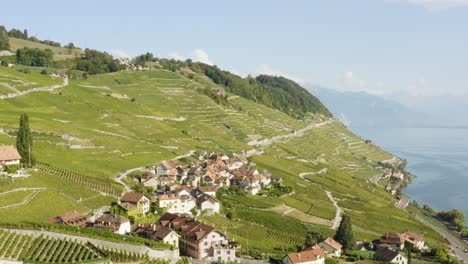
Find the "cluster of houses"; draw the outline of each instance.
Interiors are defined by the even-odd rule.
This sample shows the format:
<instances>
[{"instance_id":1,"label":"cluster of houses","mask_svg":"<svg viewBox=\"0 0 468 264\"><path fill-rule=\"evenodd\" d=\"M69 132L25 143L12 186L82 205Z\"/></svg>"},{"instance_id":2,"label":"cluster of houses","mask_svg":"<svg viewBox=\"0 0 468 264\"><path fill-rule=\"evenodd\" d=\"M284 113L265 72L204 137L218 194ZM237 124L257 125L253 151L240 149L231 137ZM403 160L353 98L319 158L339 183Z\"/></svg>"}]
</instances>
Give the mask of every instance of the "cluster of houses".
<instances>
[{"instance_id":1,"label":"cluster of houses","mask_svg":"<svg viewBox=\"0 0 468 264\"><path fill-rule=\"evenodd\" d=\"M168 213L162 215L156 223L139 224L131 225L130 220L124 216L106 213L99 216L93 221L78 211L74 211L49 219L49 223L111 230L115 233L120 234L126 234L132 232L141 237L169 244L171 245L182 254L207 261L212 262L241 262L236 256L236 251L239 247L238 243L230 240L227 235L206 224L184 215L179 215Z\"/></svg>"},{"instance_id":2,"label":"cluster of houses","mask_svg":"<svg viewBox=\"0 0 468 264\"><path fill-rule=\"evenodd\" d=\"M163 209L169 213L178 214L195 215L202 213L209 215L215 214L220 212L220 204L216 197L216 193L219 188L237 186L242 190L253 195L257 194L262 189L271 184L272 181L281 182L280 179L273 178L268 171L259 172L258 170L249 167L247 158L241 157L230 158L226 155L222 153L212 153L208 154L200 155L199 160L187 166L183 165L176 160L166 161L146 171L140 176L135 178L135 180L147 187L151 187L155 190L154 197L150 197L157 203L158 207ZM149 210L149 206L142 206L150 203L150 199L142 195L128 193L121 198L118 205L120 210L124 212L123 215L130 216L144 216Z\"/></svg>"},{"instance_id":3,"label":"cluster of houses","mask_svg":"<svg viewBox=\"0 0 468 264\"><path fill-rule=\"evenodd\" d=\"M388 232L381 236L381 238L366 246L363 242L358 242L358 249L363 251L375 249L374 260L364 260L360 262L361 264L384 263L407 264L409 259L402 253L406 243L410 245L415 249L423 251L428 249L424 242L424 237L418 234L408 231L398 233L394 232ZM340 257L342 253L342 245L332 238L328 238L323 241L303 251L289 254L283 258L283 264L325 264L325 257Z\"/></svg>"}]
</instances>

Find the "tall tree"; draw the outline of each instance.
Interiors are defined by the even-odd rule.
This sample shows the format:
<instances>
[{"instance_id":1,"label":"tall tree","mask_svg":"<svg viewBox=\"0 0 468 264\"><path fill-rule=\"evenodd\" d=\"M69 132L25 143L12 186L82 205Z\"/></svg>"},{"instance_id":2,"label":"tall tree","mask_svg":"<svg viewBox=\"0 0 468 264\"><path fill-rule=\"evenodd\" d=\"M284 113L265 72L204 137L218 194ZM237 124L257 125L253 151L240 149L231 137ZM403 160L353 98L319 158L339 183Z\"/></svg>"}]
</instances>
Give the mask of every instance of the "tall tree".
<instances>
[{"instance_id":1,"label":"tall tree","mask_svg":"<svg viewBox=\"0 0 468 264\"><path fill-rule=\"evenodd\" d=\"M33 144L30 127L29 126L29 118L27 114L23 113L20 117L19 128L17 133L16 144L17 149L22 158L23 162L27 164L31 165L33 164L32 153L32 148Z\"/></svg>"},{"instance_id":2,"label":"tall tree","mask_svg":"<svg viewBox=\"0 0 468 264\"><path fill-rule=\"evenodd\" d=\"M7 32L5 27L4 26L0 26L0 51L5 50L9 50L10 48L9 41L9 37L8 32Z\"/></svg>"},{"instance_id":3,"label":"tall tree","mask_svg":"<svg viewBox=\"0 0 468 264\"><path fill-rule=\"evenodd\" d=\"M322 234L320 232L314 231L307 231L305 243L305 247L308 248L313 246L318 243L322 240L324 239Z\"/></svg>"},{"instance_id":4,"label":"tall tree","mask_svg":"<svg viewBox=\"0 0 468 264\"><path fill-rule=\"evenodd\" d=\"M354 246L355 242L355 240L352 228L352 223L351 219L348 215L344 215L341 221L337 231L335 235L334 239L339 242L343 245L344 249L350 249Z\"/></svg>"}]
</instances>

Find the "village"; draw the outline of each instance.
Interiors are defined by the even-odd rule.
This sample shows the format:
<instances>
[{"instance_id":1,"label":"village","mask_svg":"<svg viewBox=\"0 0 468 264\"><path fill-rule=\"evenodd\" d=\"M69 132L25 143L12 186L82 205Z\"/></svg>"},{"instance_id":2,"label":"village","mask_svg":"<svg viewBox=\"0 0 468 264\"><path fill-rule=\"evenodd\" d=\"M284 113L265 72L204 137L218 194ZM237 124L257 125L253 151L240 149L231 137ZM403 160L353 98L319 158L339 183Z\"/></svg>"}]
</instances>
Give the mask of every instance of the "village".
<instances>
[{"instance_id":1,"label":"village","mask_svg":"<svg viewBox=\"0 0 468 264\"><path fill-rule=\"evenodd\" d=\"M265 170L260 172L243 156L230 157L222 152L204 152L195 155L196 159L186 164L178 160L165 161L128 176L125 181L135 189L123 193L118 202L110 205L108 211L87 215L77 211L68 212L48 219L48 223L79 227L105 229L121 235L133 235L171 245L173 250L179 250L180 255L211 262L233 263L242 261L238 252L241 247L240 243L229 237L226 233L195 219L200 215L222 214L221 202L216 198L219 190L236 188L248 195L256 195L263 189L282 185L282 179ZM407 255L403 253L405 246L420 251L429 251L424 242L424 236L408 231L386 233L374 241L365 243L358 240L353 247L363 252L372 252L373 260L378 262L404 264L408 263ZM326 259L344 258L345 253L343 245L332 237L316 240L314 245L310 245L303 250L289 254L281 260L286 264L304 263L315 264L324 264ZM21 157L14 146L1 146L0 151L0 164L5 174L14 173L20 164ZM382 178L401 176L401 172L385 170ZM363 260L358 263L375 263L370 260Z\"/></svg>"}]
</instances>

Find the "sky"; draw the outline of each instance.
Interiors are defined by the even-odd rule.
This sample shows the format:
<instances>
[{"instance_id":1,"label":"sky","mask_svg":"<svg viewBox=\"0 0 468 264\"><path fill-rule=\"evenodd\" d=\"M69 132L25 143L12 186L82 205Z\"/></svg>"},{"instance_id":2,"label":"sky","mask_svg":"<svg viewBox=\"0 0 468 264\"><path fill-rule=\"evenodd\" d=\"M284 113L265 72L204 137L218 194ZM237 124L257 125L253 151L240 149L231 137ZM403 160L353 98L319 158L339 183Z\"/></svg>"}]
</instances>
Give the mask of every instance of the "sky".
<instances>
[{"instance_id":1,"label":"sky","mask_svg":"<svg viewBox=\"0 0 468 264\"><path fill-rule=\"evenodd\" d=\"M376 95L405 94L416 96L449 95L468 95L468 0L365 0L243 1L138 1L93 1L83 0L73 4L66 4L62 1L9 1L2 3L0 23L9 28L28 29L29 34L63 43L73 42L80 47L107 51L116 56L134 56L149 51L160 57L183 59L189 58L218 66L243 76L260 74L283 75L306 85L318 85L344 91L365 91Z\"/></svg>"}]
</instances>

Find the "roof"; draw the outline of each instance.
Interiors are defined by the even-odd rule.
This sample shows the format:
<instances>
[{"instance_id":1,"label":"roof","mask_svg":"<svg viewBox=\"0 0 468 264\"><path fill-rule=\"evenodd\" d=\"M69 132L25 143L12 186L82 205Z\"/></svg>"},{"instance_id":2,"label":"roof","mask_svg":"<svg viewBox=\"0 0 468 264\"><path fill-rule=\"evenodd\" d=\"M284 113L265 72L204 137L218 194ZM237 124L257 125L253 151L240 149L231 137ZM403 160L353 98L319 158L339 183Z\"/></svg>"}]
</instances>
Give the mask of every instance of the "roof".
<instances>
[{"instance_id":1,"label":"roof","mask_svg":"<svg viewBox=\"0 0 468 264\"><path fill-rule=\"evenodd\" d=\"M292 253L287 256L289 258L290 262L294 264L297 263L302 263L307 262L314 261L318 259L323 258L325 257L325 253L318 247L312 247L312 248L296 253Z\"/></svg>"},{"instance_id":2,"label":"roof","mask_svg":"<svg viewBox=\"0 0 468 264\"><path fill-rule=\"evenodd\" d=\"M2 145L1 147L0 145L0 161L4 161L15 160L21 159L21 157L17 150L14 146L6 146Z\"/></svg>"},{"instance_id":3,"label":"roof","mask_svg":"<svg viewBox=\"0 0 468 264\"><path fill-rule=\"evenodd\" d=\"M216 192L218 188L217 186L213 185L210 185L206 186L199 186L198 189L202 192Z\"/></svg>"},{"instance_id":4,"label":"roof","mask_svg":"<svg viewBox=\"0 0 468 264\"><path fill-rule=\"evenodd\" d=\"M176 214L166 213L163 216L162 215L158 221L160 223L164 225L165 225L170 222L177 218L178 216Z\"/></svg>"},{"instance_id":5,"label":"roof","mask_svg":"<svg viewBox=\"0 0 468 264\"><path fill-rule=\"evenodd\" d=\"M389 262L396 258L401 253L392 250L386 249L380 249L382 250L378 250L374 256L375 259L381 261L385 262Z\"/></svg>"},{"instance_id":6,"label":"roof","mask_svg":"<svg viewBox=\"0 0 468 264\"><path fill-rule=\"evenodd\" d=\"M424 241L424 236L408 231L405 231L400 234L402 238L410 243L415 244L419 243L420 242Z\"/></svg>"},{"instance_id":7,"label":"roof","mask_svg":"<svg viewBox=\"0 0 468 264\"><path fill-rule=\"evenodd\" d=\"M125 217L119 215L107 214L103 214L102 216L96 219L96 222L105 222L122 224L123 223L129 222L129 220Z\"/></svg>"},{"instance_id":8,"label":"roof","mask_svg":"<svg viewBox=\"0 0 468 264\"><path fill-rule=\"evenodd\" d=\"M165 194L158 196L158 199L161 200L173 200L180 199L179 195L177 194L169 193L171 194Z\"/></svg>"},{"instance_id":9,"label":"roof","mask_svg":"<svg viewBox=\"0 0 468 264\"><path fill-rule=\"evenodd\" d=\"M120 201L122 202L137 203L142 199L144 195L140 193L132 192L127 192L121 197Z\"/></svg>"},{"instance_id":10,"label":"roof","mask_svg":"<svg viewBox=\"0 0 468 264\"><path fill-rule=\"evenodd\" d=\"M202 194L197 195L196 200L197 204L201 204L206 201L213 203L211 204L219 203L218 200L217 200L211 196L204 193L200 193Z\"/></svg>"},{"instance_id":11,"label":"roof","mask_svg":"<svg viewBox=\"0 0 468 264\"><path fill-rule=\"evenodd\" d=\"M172 214L167 213L161 217L159 221L160 224L173 229L177 231L185 237L191 239L195 241L199 241L212 232L216 232L221 233L211 226L205 224L199 221L194 220L194 219L183 216L179 216Z\"/></svg>"},{"instance_id":12,"label":"roof","mask_svg":"<svg viewBox=\"0 0 468 264\"><path fill-rule=\"evenodd\" d=\"M85 225L88 220L86 216L80 212L75 210L58 216L54 218L49 219L49 223L62 223L68 225Z\"/></svg>"},{"instance_id":13,"label":"roof","mask_svg":"<svg viewBox=\"0 0 468 264\"><path fill-rule=\"evenodd\" d=\"M161 164L164 168L168 170L173 169L174 169L179 166L179 163L176 161L174 160L170 160L172 161L163 161Z\"/></svg>"},{"instance_id":14,"label":"roof","mask_svg":"<svg viewBox=\"0 0 468 264\"><path fill-rule=\"evenodd\" d=\"M334 249L336 250L340 250L343 246L338 242L333 239L334 238L329 237L325 239L322 243L324 243L328 245Z\"/></svg>"},{"instance_id":15,"label":"roof","mask_svg":"<svg viewBox=\"0 0 468 264\"><path fill-rule=\"evenodd\" d=\"M381 238L381 243L394 244L402 244L403 242L403 240L399 233L393 232L386 232Z\"/></svg>"},{"instance_id":16,"label":"roof","mask_svg":"<svg viewBox=\"0 0 468 264\"><path fill-rule=\"evenodd\" d=\"M151 236L151 238L158 240L162 240L167 237L170 233L174 232L175 231L171 229L164 226L157 226L156 230Z\"/></svg>"}]
</instances>

